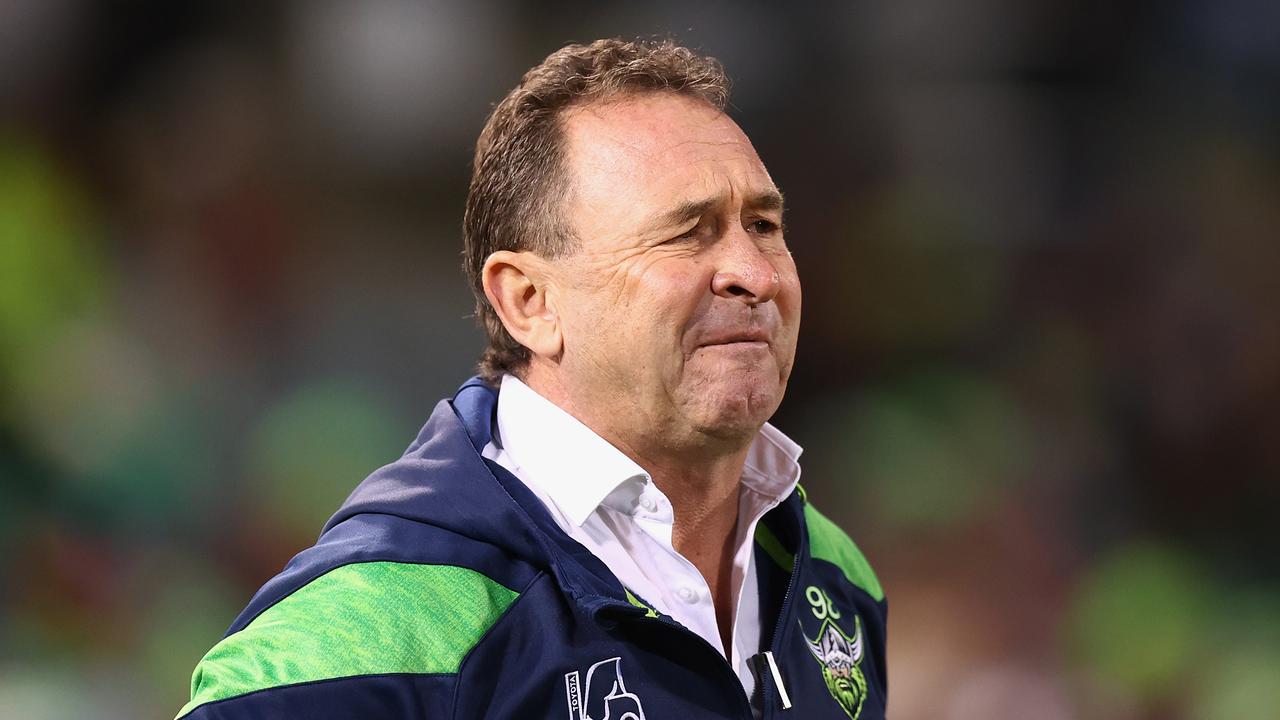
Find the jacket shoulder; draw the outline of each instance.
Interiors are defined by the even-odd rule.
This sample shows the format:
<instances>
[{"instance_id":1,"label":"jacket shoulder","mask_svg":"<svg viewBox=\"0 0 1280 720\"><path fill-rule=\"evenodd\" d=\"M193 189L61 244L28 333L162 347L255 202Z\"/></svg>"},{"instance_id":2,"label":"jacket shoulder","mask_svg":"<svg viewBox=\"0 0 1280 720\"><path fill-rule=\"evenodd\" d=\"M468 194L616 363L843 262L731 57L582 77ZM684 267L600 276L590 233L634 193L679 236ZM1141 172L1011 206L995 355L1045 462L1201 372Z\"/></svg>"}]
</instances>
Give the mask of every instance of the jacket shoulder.
<instances>
[{"instance_id":1,"label":"jacket shoulder","mask_svg":"<svg viewBox=\"0 0 1280 720\"><path fill-rule=\"evenodd\" d=\"M834 564L840 569L848 581L865 592L878 602L884 600L884 592L869 562L847 533L822 513L806 498L803 506L811 557Z\"/></svg>"},{"instance_id":2,"label":"jacket shoulder","mask_svg":"<svg viewBox=\"0 0 1280 720\"><path fill-rule=\"evenodd\" d=\"M537 573L497 567L483 552L467 551L465 540L450 543L437 532L422 551L406 555L400 542L395 553L377 551L382 542L349 545L354 551L340 554L317 552L325 543L301 554L282 575L267 585L225 637L199 662L192 678L191 699L177 715L183 717L214 704L273 694L296 699L301 686L339 680L396 676L456 676L463 661L506 612ZM368 540L367 527L359 534Z\"/></svg>"}]
</instances>

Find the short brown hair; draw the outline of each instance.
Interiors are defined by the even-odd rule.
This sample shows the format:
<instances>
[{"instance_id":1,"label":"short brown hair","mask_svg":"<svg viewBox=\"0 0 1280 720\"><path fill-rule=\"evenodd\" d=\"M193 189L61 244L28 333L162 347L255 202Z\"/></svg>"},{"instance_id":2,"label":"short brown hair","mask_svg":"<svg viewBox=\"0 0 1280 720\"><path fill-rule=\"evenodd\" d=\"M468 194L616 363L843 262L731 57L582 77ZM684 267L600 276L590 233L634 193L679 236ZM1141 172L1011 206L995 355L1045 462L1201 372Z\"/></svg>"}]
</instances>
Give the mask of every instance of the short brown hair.
<instances>
[{"instance_id":1,"label":"short brown hair","mask_svg":"<svg viewBox=\"0 0 1280 720\"><path fill-rule=\"evenodd\" d=\"M478 138L464 217L464 268L476 297L477 317L488 335L488 344L481 357L478 371L488 381L495 382L506 372L519 374L528 364L531 353L510 336L485 296L480 275L488 256L499 250L532 251L550 259L574 250L577 242L560 216L558 202L568 189L560 119L567 108L625 94L656 92L673 92L698 97L723 111L728 101L729 82L719 61L668 41L605 39L587 45L571 44L556 51L524 75L519 84L495 107Z\"/></svg>"}]
</instances>

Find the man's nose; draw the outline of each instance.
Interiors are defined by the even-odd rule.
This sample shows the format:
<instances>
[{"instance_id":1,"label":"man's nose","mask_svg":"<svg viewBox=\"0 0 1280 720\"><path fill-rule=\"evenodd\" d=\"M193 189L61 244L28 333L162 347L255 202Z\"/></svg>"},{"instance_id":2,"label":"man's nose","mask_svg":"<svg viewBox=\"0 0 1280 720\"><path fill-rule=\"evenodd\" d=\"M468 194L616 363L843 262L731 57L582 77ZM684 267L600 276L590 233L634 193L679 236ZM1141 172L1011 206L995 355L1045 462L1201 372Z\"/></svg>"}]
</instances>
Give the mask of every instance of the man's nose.
<instances>
[{"instance_id":1,"label":"man's nose","mask_svg":"<svg viewBox=\"0 0 1280 720\"><path fill-rule=\"evenodd\" d=\"M780 291L781 279L777 268L760 249L752 237L745 231L739 229L721 242L725 245L719 268L712 279L712 292L723 297L738 299L752 306L771 301Z\"/></svg>"}]
</instances>

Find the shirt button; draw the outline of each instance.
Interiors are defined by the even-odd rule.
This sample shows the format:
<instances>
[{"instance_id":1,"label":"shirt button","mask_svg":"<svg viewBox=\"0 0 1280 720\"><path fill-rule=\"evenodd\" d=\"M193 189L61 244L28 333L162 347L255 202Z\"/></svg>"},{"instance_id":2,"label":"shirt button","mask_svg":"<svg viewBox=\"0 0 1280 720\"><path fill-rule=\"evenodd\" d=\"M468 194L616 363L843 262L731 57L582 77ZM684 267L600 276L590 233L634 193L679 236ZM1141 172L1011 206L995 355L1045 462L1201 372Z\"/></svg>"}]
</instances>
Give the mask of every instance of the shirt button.
<instances>
[{"instance_id":1,"label":"shirt button","mask_svg":"<svg viewBox=\"0 0 1280 720\"><path fill-rule=\"evenodd\" d=\"M690 604L695 603L698 599L699 593L695 590L689 587L682 587L677 590L677 596L683 601Z\"/></svg>"},{"instance_id":2,"label":"shirt button","mask_svg":"<svg viewBox=\"0 0 1280 720\"><path fill-rule=\"evenodd\" d=\"M646 496L642 496L639 501L640 506L647 512L654 512L657 507L657 502L652 497Z\"/></svg>"}]
</instances>

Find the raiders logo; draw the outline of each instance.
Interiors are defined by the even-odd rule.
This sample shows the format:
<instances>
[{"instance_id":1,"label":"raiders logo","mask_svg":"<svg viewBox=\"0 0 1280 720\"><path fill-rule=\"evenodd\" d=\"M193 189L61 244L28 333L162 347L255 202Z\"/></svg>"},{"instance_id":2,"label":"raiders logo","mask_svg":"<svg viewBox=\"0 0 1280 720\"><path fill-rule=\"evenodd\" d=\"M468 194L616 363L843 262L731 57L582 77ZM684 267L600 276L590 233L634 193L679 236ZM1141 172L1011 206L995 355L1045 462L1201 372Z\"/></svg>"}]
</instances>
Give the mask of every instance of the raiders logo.
<instances>
[{"instance_id":1,"label":"raiders logo","mask_svg":"<svg viewBox=\"0 0 1280 720\"><path fill-rule=\"evenodd\" d=\"M822 622L816 638L811 639L805 633L805 639L811 653L821 666L823 678L832 697L852 720L858 720L868 691L867 682L861 668L864 651L863 635L860 618L854 615L854 632L852 636L846 634L837 622L842 617L824 591L811 585L806 590L806 596L812 607L814 615Z\"/></svg>"}]
</instances>

